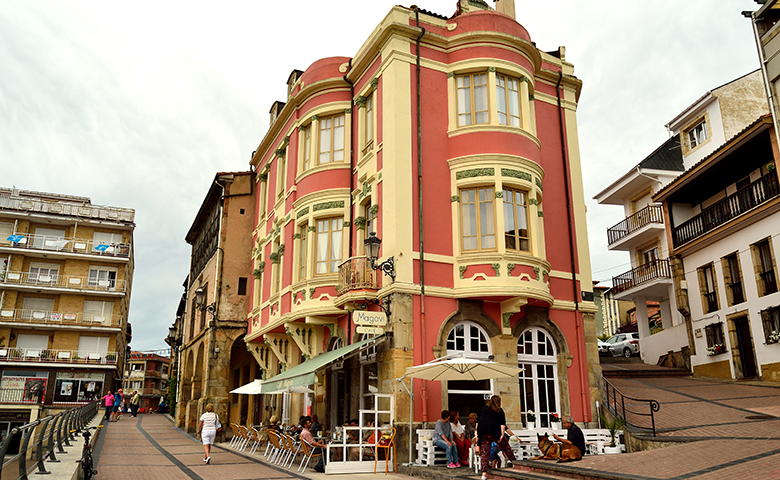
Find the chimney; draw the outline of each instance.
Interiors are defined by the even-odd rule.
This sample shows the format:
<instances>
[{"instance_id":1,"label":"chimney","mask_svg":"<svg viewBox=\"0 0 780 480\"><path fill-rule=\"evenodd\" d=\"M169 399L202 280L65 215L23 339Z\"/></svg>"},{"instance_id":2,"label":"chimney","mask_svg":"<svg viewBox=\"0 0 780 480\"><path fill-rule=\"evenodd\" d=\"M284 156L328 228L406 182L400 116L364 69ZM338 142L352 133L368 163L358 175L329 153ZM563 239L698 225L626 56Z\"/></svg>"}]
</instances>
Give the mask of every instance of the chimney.
<instances>
[{"instance_id":1,"label":"chimney","mask_svg":"<svg viewBox=\"0 0 780 480\"><path fill-rule=\"evenodd\" d=\"M495 9L499 12L504 14L516 20L515 8L515 4L514 0L495 0L496 5Z\"/></svg>"}]
</instances>

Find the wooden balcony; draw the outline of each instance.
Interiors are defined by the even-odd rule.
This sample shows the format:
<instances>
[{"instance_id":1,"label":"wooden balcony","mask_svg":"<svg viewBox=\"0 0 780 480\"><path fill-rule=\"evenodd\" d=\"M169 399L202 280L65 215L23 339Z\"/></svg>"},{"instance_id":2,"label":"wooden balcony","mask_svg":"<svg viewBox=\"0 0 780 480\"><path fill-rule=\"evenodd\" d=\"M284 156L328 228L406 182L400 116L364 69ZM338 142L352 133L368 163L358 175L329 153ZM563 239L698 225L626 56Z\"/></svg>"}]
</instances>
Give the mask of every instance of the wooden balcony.
<instances>
[{"instance_id":1,"label":"wooden balcony","mask_svg":"<svg viewBox=\"0 0 780 480\"><path fill-rule=\"evenodd\" d=\"M377 271L372 268L371 263L365 256L353 257L342 263L339 267L339 276L337 286L338 295L342 295L348 292L356 290L378 290L379 288L377 281Z\"/></svg>"},{"instance_id":2,"label":"wooden balcony","mask_svg":"<svg viewBox=\"0 0 780 480\"><path fill-rule=\"evenodd\" d=\"M641 244L645 243L664 229L664 221L662 207L659 205L648 205L607 230L609 248L613 250L629 250Z\"/></svg>"},{"instance_id":3,"label":"wooden balcony","mask_svg":"<svg viewBox=\"0 0 780 480\"><path fill-rule=\"evenodd\" d=\"M780 194L780 189L776 172L772 171L732 194L705 208L698 215L673 228L673 235L674 246L679 247L693 240L738 217L752 209L772 199Z\"/></svg>"},{"instance_id":4,"label":"wooden balcony","mask_svg":"<svg viewBox=\"0 0 780 480\"><path fill-rule=\"evenodd\" d=\"M635 297L645 297L649 299L664 299L668 298L668 286L671 285L671 266L668 259L658 259L636 267L625 273L613 278L612 283L613 285L612 290L617 300L625 300Z\"/></svg>"}]
</instances>

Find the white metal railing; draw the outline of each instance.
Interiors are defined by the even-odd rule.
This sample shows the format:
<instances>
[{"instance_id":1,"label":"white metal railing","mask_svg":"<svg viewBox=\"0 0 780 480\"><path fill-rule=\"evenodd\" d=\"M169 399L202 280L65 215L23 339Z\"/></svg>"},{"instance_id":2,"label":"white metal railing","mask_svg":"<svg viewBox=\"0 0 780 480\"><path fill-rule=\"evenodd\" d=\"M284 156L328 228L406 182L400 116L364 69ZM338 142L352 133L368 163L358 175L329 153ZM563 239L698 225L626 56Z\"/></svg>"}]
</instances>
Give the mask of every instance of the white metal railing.
<instances>
[{"instance_id":1,"label":"white metal railing","mask_svg":"<svg viewBox=\"0 0 780 480\"><path fill-rule=\"evenodd\" d=\"M0 362L7 361L41 362L97 364L101 364L112 365L117 363L118 352L80 351L82 350L65 350L37 348L21 348L4 346L0 348Z\"/></svg>"},{"instance_id":2,"label":"white metal railing","mask_svg":"<svg viewBox=\"0 0 780 480\"><path fill-rule=\"evenodd\" d=\"M32 272L20 272L8 271L6 272L0 272L0 283L18 285L73 289L103 292L125 292L125 283L124 279L97 279L88 277L58 274L60 273L50 273L44 274Z\"/></svg>"},{"instance_id":3,"label":"white metal railing","mask_svg":"<svg viewBox=\"0 0 780 480\"><path fill-rule=\"evenodd\" d=\"M20 233L16 233L0 239L0 246L9 246L15 248L34 250L43 250L70 253L85 254L106 257L113 257L126 258L130 256L132 246L128 243L96 242L92 240L78 238Z\"/></svg>"},{"instance_id":4,"label":"white metal railing","mask_svg":"<svg viewBox=\"0 0 780 480\"><path fill-rule=\"evenodd\" d=\"M119 315L111 314L103 315L87 313L66 313L35 309L0 309L0 322L8 322L41 323L49 325L76 325L99 326L110 326L115 327L119 326Z\"/></svg>"},{"instance_id":5,"label":"white metal railing","mask_svg":"<svg viewBox=\"0 0 780 480\"><path fill-rule=\"evenodd\" d=\"M134 222L134 210L125 208L86 204L44 201L31 198L16 198L4 195L0 195L0 208L12 209L16 210L82 217L94 218L124 222Z\"/></svg>"}]
</instances>

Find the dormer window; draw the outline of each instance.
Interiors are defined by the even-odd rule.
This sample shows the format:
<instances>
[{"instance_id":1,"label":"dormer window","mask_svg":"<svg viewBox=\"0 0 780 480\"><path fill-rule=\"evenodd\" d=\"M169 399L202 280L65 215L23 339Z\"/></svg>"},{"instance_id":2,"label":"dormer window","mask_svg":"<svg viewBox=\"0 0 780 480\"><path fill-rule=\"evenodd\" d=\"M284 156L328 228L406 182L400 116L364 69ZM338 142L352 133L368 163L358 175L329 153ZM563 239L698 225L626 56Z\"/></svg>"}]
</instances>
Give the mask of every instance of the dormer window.
<instances>
[{"instance_id":1,"label":"dormer window","mask_svg":"<svg viewBox=\"0 0 780 480\"><path fill-rule=\"evenodd\" d=\"M269 125L273 125L278 116L286 104L285 102L277 101L273 103L273 104L269 112L270 114L270 121Z\"/></svg>"},{"instance_id":2,"label":"dormer window","mask_svg":"<svg viewBox=\"0 0 780 480\"><path fill-rule=\"evenodd\" d=\"M693 149L706 141L708 137L707 127L705 119L701 119L696 125L687 130L686 130L685 134L687 138L689 144L689 148Z\"/></svg>"}]
</instances>

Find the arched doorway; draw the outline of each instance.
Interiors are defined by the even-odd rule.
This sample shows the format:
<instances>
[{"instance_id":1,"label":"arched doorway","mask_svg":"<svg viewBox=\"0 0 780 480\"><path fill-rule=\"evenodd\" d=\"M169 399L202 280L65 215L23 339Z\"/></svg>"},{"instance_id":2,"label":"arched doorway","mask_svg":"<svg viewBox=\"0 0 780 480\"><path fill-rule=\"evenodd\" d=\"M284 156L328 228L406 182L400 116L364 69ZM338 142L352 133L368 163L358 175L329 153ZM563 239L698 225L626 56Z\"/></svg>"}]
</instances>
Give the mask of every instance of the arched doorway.
<instances>
[{"instance_id":1,"label":"arched doorway","mask_svg":"<svg viewBox=\"0 0 780 480\"><path fill-rule=\"evenodd\" d=\"M558 378L557 349L555 343L550 335L545 329L538 327L529 327L520 334L517 346L518 366L523 369L519 376L519 391L521 402L521 419L527 425L529 412L533 412L537 426L544 427L549 427L551 423L550 414L555 413L561 415L560 409L560 392Z\"/></svg>"},{"instance_id":2,"label":"arched doorway","mask_svg":"<svg viewBox=\"0 0 780 480\"><path fill-rule=\"evenodd\" d=\"M487 332L477 323L470 321L463 321L455 325L447 335L446 344L447 355L461 355L471 358L488 359L492 353L491 344ZM493 384L491 380L472 381L468 380L447 381L447 409L458 409L462 417L471 412L477 412L484 406L486 398L493 394Z\"/></svg>"},{"instance_id":3,"label":"arched doorway","mask_svg":"<svg viewBox=\"0 0 780 480\"><path fill-rule=\"evenodd\" d=\"M232 344L230 352L229 369L229 385L227 392L262 377L262 370L248 350L242 334ZM230 422L237 423L242 425L253 424L259 424L263 420L262 409L263 395L251 395L229 394L230 402L228 408Z\"/></svg>"}]
</instances>

